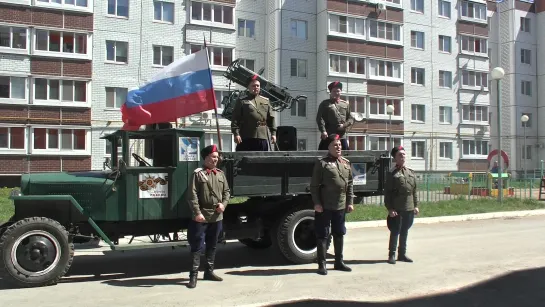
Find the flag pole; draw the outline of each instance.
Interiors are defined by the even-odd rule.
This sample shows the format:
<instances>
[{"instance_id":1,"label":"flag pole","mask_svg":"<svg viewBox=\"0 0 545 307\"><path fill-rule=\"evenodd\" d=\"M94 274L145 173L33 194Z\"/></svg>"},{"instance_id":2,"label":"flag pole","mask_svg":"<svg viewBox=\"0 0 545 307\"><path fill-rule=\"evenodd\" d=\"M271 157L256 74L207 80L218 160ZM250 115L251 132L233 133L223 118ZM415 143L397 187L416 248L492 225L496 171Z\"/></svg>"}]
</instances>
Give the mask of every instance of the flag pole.
<instances>
[{"instance_id":1,"label":"flag pole","mask_svg":"<svg viewBox=\"0 0 545 307\"><path fill-rule=\"evenodd\" d=\"M218 115L217 108L217 102L215 94L215 91L213 91L214 105L214 109L216 124L218 142L219 148L221 152L223 150L222 143L221 135L220 131ZM208 65L210 68L210 64L209 53L207 49L205 34L203 32L204 47L206 50L207 57L208 61ZM210 75L210 80L213 87L211 72Z\"/></svg>"}]
</instances>

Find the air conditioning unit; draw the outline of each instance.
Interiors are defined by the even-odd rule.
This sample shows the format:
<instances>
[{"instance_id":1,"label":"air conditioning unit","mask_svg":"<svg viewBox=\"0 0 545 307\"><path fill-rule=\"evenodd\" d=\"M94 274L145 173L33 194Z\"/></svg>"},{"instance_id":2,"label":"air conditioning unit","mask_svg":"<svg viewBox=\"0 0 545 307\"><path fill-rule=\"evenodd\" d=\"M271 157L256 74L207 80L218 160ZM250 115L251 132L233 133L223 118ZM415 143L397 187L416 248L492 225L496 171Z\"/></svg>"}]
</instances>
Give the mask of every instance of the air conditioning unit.
<instances>
[{"instance_id":1,"label":"air conditioning unit","mask_svg":"<svg viewBox=\"0 0 545 307\"><path fill-rule=\"evenodd\" d=\"M382 3L377 3L377 9L383 11L381 10L386 10L386 4Z\"/></svg>"}]
</instances>

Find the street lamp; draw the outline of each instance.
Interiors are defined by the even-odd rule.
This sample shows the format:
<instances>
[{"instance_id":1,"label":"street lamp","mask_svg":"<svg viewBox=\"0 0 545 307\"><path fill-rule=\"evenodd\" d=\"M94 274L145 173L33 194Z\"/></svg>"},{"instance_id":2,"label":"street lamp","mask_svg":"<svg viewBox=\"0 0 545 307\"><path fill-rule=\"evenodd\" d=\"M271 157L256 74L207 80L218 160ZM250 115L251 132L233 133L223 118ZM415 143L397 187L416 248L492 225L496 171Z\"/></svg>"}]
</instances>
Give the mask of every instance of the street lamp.
<instances>
[{"instance_id":1,"label":"street lamp","mask_svg":"<svg viewBox=\"0 0 545 307\"><path fill-rule=\"evenodd\" d=\"M391 134L392 126L391 119L393 114L395 110L395 108L393 104L388 104L386 110L387 108L387 113L389 116L389 138L390 148L393 148L392 137L392 132Z\"/></svg>"},{"instance_id":2,"label":"street lamp","mask_svg":"<svg viewBox=\"0 0 545 307\"><path fill-rule=\"evenodd\" d=\"M498 184L498 192L499 190L498 196L500 203L503 201L503 188L501 154L501 148L502 150L501 141L501 102L500 89L501 79L504 77L505 73L504 69L500 67L495 67L491 72L491 76L493 80L497 80L497 122L498 144L498 158L497 158L500 163L498 163L498 177L499 175Z\"/></svg>"},{"instance_id":3,"label":"street lamp","mask_svg":"<svg viewBox=\"0 0 545 307\"><path fill-rule=\"evenodd\" d=\"M526 132L527 122L529 121L529 117L526 115L522 115L521 118L522 124L523 122L524 140L523 145L524 151L523 149L524 154L523 159L524 176L524 180L526 180L527 176L526 163L527 152L526 141Z\"/></svg>"}]
</instances>

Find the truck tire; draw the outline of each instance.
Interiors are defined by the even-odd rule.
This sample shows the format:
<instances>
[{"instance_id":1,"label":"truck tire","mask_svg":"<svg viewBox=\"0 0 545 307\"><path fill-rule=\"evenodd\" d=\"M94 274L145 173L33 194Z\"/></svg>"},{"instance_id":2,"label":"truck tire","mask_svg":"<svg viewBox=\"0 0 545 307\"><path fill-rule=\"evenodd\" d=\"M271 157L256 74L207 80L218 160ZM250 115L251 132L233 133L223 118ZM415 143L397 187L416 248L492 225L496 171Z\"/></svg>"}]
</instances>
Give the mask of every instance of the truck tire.
<instances>
[{"instance_id":1,"label":"truck tire","mask_svg":"<svg viewBox=\"0 0 545 307\"><path fill-rule=\"evenodd\" d=\"M43 217L33 217L17 221L6 230L0 239L0 278L14 285L22 288L47 286L56 284L68 271L72 264L74 255L74 247L65 228L59 222Z\"/></svg>"},{"instance_id":2,"label":"truck tire","mask_svg":"<svg viewBox=\"0 0 545 307\"><path fill-rule=\"evenodd\" d=\"M273 243L269 235L266 235L258 239L251 239L247 238L245 239L241 239L238 241L248 247L256 249L265 249L271 247Z\"/></svg>"},{"instance_id":3,"label":"truck tire","mask_svg":"<svg viewBox=\"0 0 545 307\"><path fill-rule=\"evenodd\" d=\"M316 262L317 253L315 232L314 227L314 209L294 209L287 213L280 221L278 226L276 239L279 250L286 259L295 264L306 264Z\"/></svg>"}]
</instances>

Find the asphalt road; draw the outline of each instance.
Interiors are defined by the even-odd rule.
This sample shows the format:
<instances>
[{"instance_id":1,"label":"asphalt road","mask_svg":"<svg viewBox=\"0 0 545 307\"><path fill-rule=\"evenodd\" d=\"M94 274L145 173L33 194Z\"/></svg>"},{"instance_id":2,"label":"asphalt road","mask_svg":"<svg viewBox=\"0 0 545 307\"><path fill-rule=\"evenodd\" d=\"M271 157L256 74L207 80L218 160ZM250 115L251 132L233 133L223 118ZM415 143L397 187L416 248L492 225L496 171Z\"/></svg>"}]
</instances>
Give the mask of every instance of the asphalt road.
<instances>
[{"instance_id":1,"label":"asphalt road","mask_svg":"<svg viewBox=\"0 0 545 307\"><path fill-rule=\"evenodd\" d=\"M412 228L409 237L409 254L416 262L391 265L385 263L388 232L385 228L370 228L349 230L345 250L346 263L353 267L353 272L347 273L330 270L328 276L315 275L316 265L288 265L271 250L252 250L237 243L221 246L218 255L218 274L226 279L221 283L200 280L196 289L186 289L190 261L187 249L144 251L104 255L90 251L79 251L68 277L56 286L30 289L6 289L0 280L0 306L79 306L251 306L322 306L333 303L337 306L497 306L541 306L545 300L545 216L503 220L488 220L424 225L419 223Z\"/></svg>"}]
</instances>

